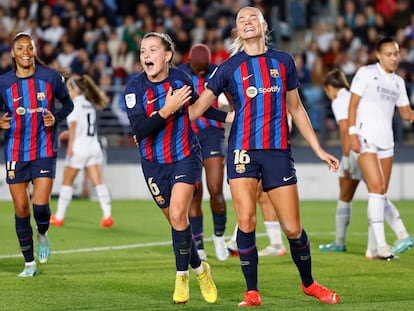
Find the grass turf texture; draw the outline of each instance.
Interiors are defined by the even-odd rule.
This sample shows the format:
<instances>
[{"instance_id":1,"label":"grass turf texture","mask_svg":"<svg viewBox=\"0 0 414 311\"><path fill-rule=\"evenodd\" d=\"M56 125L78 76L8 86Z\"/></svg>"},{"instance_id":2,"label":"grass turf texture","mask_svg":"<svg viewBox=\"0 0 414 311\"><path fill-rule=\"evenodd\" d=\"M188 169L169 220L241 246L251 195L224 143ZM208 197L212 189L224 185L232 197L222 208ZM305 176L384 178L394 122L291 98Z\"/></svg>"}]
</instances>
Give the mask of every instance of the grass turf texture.
<instances>
[{"instance_id":1,"label":"grass turf texture","mask_svg":"<svg viewBox=\"0 0 414 311\"><path fill-rule=\"evenodd\" d=\"M14 228L13 206L10 202L0 202L0 234L2 242L0 253L0 310L220 310L239 310L236 304L242 300L245 287L238 258L231 257L225 262L218 261L214 255L214 247L211 240L212 230L212 220L208 205L204 202L205 247L219 293L219 301L214 304L208 304L202 299L194 273L190 270L190 301L184 305L173 305L172 298L175 276L175 268L170 236L170 228L154 203L145 201L113 201L114 228L99 228L101 213L98 203L85 200L74 200L68 211L64 228L51 227L49 231L52 253L49 264L38 264L40 274L33 278L18 278L17 274L23 269L23 259L20 253ZM302 222L311 240L313 267L313 275L318 282L337 291L341 297L340 305L324 305L315 299L302 294L299 276L289 254L283 257L260 257L259 272L259 286L263 303L261 310L414 310L414 248L404 253L398 261L386 262L366 260L364 256L367 236L366 202L360 201L354 202L351 223L349 227L346 253L323 253L318 250L318 245L334 241L334 224L336 201L302 201L301 206ZM414 233L414 201L395 202L409 232ZM257 242L259 250L268 245L261 215L258 208ZM235 222L234 211L229 201L226 237L232 234ZM396 236L386 226L387 241L392 244ZM56 210L56 201L52 200L52 210Z\"/></svg>"}]
</instances>

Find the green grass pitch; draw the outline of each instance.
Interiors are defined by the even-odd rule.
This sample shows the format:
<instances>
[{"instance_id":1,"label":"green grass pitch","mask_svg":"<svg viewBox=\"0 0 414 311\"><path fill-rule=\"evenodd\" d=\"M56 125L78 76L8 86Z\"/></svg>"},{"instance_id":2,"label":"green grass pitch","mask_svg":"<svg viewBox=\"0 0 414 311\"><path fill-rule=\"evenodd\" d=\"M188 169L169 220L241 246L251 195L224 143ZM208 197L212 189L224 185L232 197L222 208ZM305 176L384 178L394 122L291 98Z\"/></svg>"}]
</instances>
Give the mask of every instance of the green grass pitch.
<instances>
[{"instance_id":1,"label":"green grass pitch","mask_svg":"<svg viewBox=\"0 0 414 311\"><path fill-rule=\"evenodd\" d=\"M113 201L114 227L105 229L99 227L101 212L97 202L77 199L73 201L68 211L64 228L51 227L49 231L52 250L50 261L45 264L38 264L40 274L33 278L17 278L23 267L23 258L20 254L14 226L14 214L11 202L0 202L0 234L1 238L0 261L0 310L41 311L52 310L239 310L236 304L242 300L245 286L238 257L231 257L225 262L218 261L214 255L214 247L211 240L212 230L212 219L207 202L204 202L205 247L219 293L219 298L216 304L208 304L202 300L194 273L190 270L190 301L184 305L174 305L172 299L175 276L174 258L170 238L170 228L155 204L149 201ZM414 310L414 248L402 254L399 261L386 262L366 260L364 256L367 237L366 201L354 201L351 223L348 232L346 253L320 253L317 245L333 241L336 201L302 201L301 206L302 222L311 240L314 279L322 284L337 291L341 297L340 305L324 305L315 299L304 295L301 290L299 275L288 253L285 257L260 258L259 269L259 286L263 303L259 310ZM414 202L410 201L395 202L409 232L414 233ZM263 220L258 208L257 244L260 250L269 243L264 233ZM234 210L229 200L227 236L232 234L235 223ZM396 237L386 226L387 240L391 245ZM53 212L57 208L55 199L51 204Z\"/></svg>"}]
</instances>

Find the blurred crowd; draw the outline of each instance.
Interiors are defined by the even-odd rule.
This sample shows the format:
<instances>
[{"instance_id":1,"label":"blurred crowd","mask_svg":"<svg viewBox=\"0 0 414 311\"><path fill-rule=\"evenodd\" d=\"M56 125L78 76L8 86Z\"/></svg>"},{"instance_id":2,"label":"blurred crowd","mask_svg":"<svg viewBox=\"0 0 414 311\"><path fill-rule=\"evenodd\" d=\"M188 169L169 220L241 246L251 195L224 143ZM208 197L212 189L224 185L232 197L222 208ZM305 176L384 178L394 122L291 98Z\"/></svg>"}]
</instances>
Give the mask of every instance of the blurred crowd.
<instances>
[{"instance_id":1,"label":"blurred crowd","mask_svg":"<svg viewBox=\"0 0 414 311\"><path fill-rule=\"evenodd\" d=\"M400 45L401 61L398 71L410 85L414 85L414 0L300 0L294 1L280 0L125 0L0 0L0 74L11 68L10 42L13 35L21 31L30 33L36 41L39 57L48 65L71 74L89 74L98 85L110 93L114 86L123 86L131 74L141 69L138 50L142 37L149 31L166 32L171 36L176 44L175 63L179 64L186 61L188 52L193 44L203 43L209 46L212 52L212 63L219 64L228 58L227 48L232 40L235 14L242 6L251 5L261 8L269 25L274 47L278 48L282 41L294 40L294 31L305 30L304 45L300 50L288 51L294 55L300 79L303 84L321 85L327 72L335 67L339 67L351 78L359 66L375 62L375 42L378 36L383 34L395 36ZM330 16L322 14L315 8L329 8Z\"/></svg>"}]
</instances>

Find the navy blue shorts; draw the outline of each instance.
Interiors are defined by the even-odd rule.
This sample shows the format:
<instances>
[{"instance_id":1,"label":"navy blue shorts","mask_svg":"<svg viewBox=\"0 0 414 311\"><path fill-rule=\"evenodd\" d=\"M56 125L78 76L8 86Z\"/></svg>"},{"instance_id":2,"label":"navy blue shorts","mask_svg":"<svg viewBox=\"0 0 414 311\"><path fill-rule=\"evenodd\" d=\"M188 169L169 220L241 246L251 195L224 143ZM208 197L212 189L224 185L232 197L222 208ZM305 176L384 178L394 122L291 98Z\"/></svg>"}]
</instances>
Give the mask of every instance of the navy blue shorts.
<instances>
[{"instance_id":1,"label":"navy blue shorts","mask_svg":"<svg viewBox=\"0 0 414 311\"><path fill-rule=\"evenodd\" d=\"M167 164L148 161L142 158L142 168L147 185L153 198L157 205L161 208L169 207L172 187L176 183L181 182L193 185L197 188L201 180L202 166L201 156L200 153L196 153L177 162Z\"/></svg>"},{"instance_id":2,"label":"navy blue shorts","mask_svg":"<svg viewBox=\"0 0 414 311\"><path fill-rule=\"evenodd\" d=\"M237 150L229 151L227 155L227 173L228 179L243 178L247 177L261 179L263 184L263 190L267 191L277 187L289 185L297 183L296 171L294 165L294 161L289 150L283 150L274 149L270 150Z\"/></svg>"},{"instance_id":3,"label":"navy blue shorts","mask_svg":"<svg viewBox=\"0 0 414 311\"><path fill-rule=\"evenodd\" d=\"M26 182L31 181L37 178L47 177L48 178L55 178L56 170L56 158L43 158L34 160L22 162L6 161L6 180L7 184L14 184Z\"/></svg>"},{"instance_id":4,"label":"navy blue shorts","mask_svg":"<svg viewBox=\"0 0 414 311\"><path fill-rule=\"evenodd\" d=\"M197 137L200 143L201 147L202 157L203 161L209 158L214 157L225 157L224 136L224 128L209 127L204 129L197 133Z\"/></svg>"}]
</instances>

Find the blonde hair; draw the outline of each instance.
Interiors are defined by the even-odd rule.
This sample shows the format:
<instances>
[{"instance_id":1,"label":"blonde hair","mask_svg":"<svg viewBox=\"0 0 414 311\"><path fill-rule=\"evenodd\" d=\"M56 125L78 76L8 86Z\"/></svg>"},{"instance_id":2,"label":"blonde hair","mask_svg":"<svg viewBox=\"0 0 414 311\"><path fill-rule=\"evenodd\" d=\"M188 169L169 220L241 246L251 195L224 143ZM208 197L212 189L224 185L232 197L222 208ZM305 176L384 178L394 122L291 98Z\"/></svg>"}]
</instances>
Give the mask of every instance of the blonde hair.
<instances>
[{"instance_id":1,"label":"blonde hair","mask_svg":"<svg viewBox=\"0 0 414 311\"><path fill-rule=\"evenodd\" d=\"M231 56L239 52L244 50L244 42L242 38L238 35L235 39L230 45L228 49L229 53L230 52ZM241 12L246 9L251 9L256 12L256 14L258 17L262 25L263 25L267 24L265 20L264 16L261 10L255 7L247 6L239 10L239 11L236 16L236 24L238 19ZM266 46L270 40L269 32L263 29L263 34L265 41ZM237 32L237 29L233 29L233 32Z\"/></svg>"},{"instance_id":2,"label":"blonde hair","mask_svg":"<svg viewBox=\"0 0 414 311\"><path fill-rule=\"evenodd\" d=\"M105 93L98 87L89 75L85 74L86 75L78 76L76 75L69 78L68 83L74 88L84 95L89 101L95 105L98 110L103 110L109 104L109 99Z\"/></svg>"}]
</instances>

